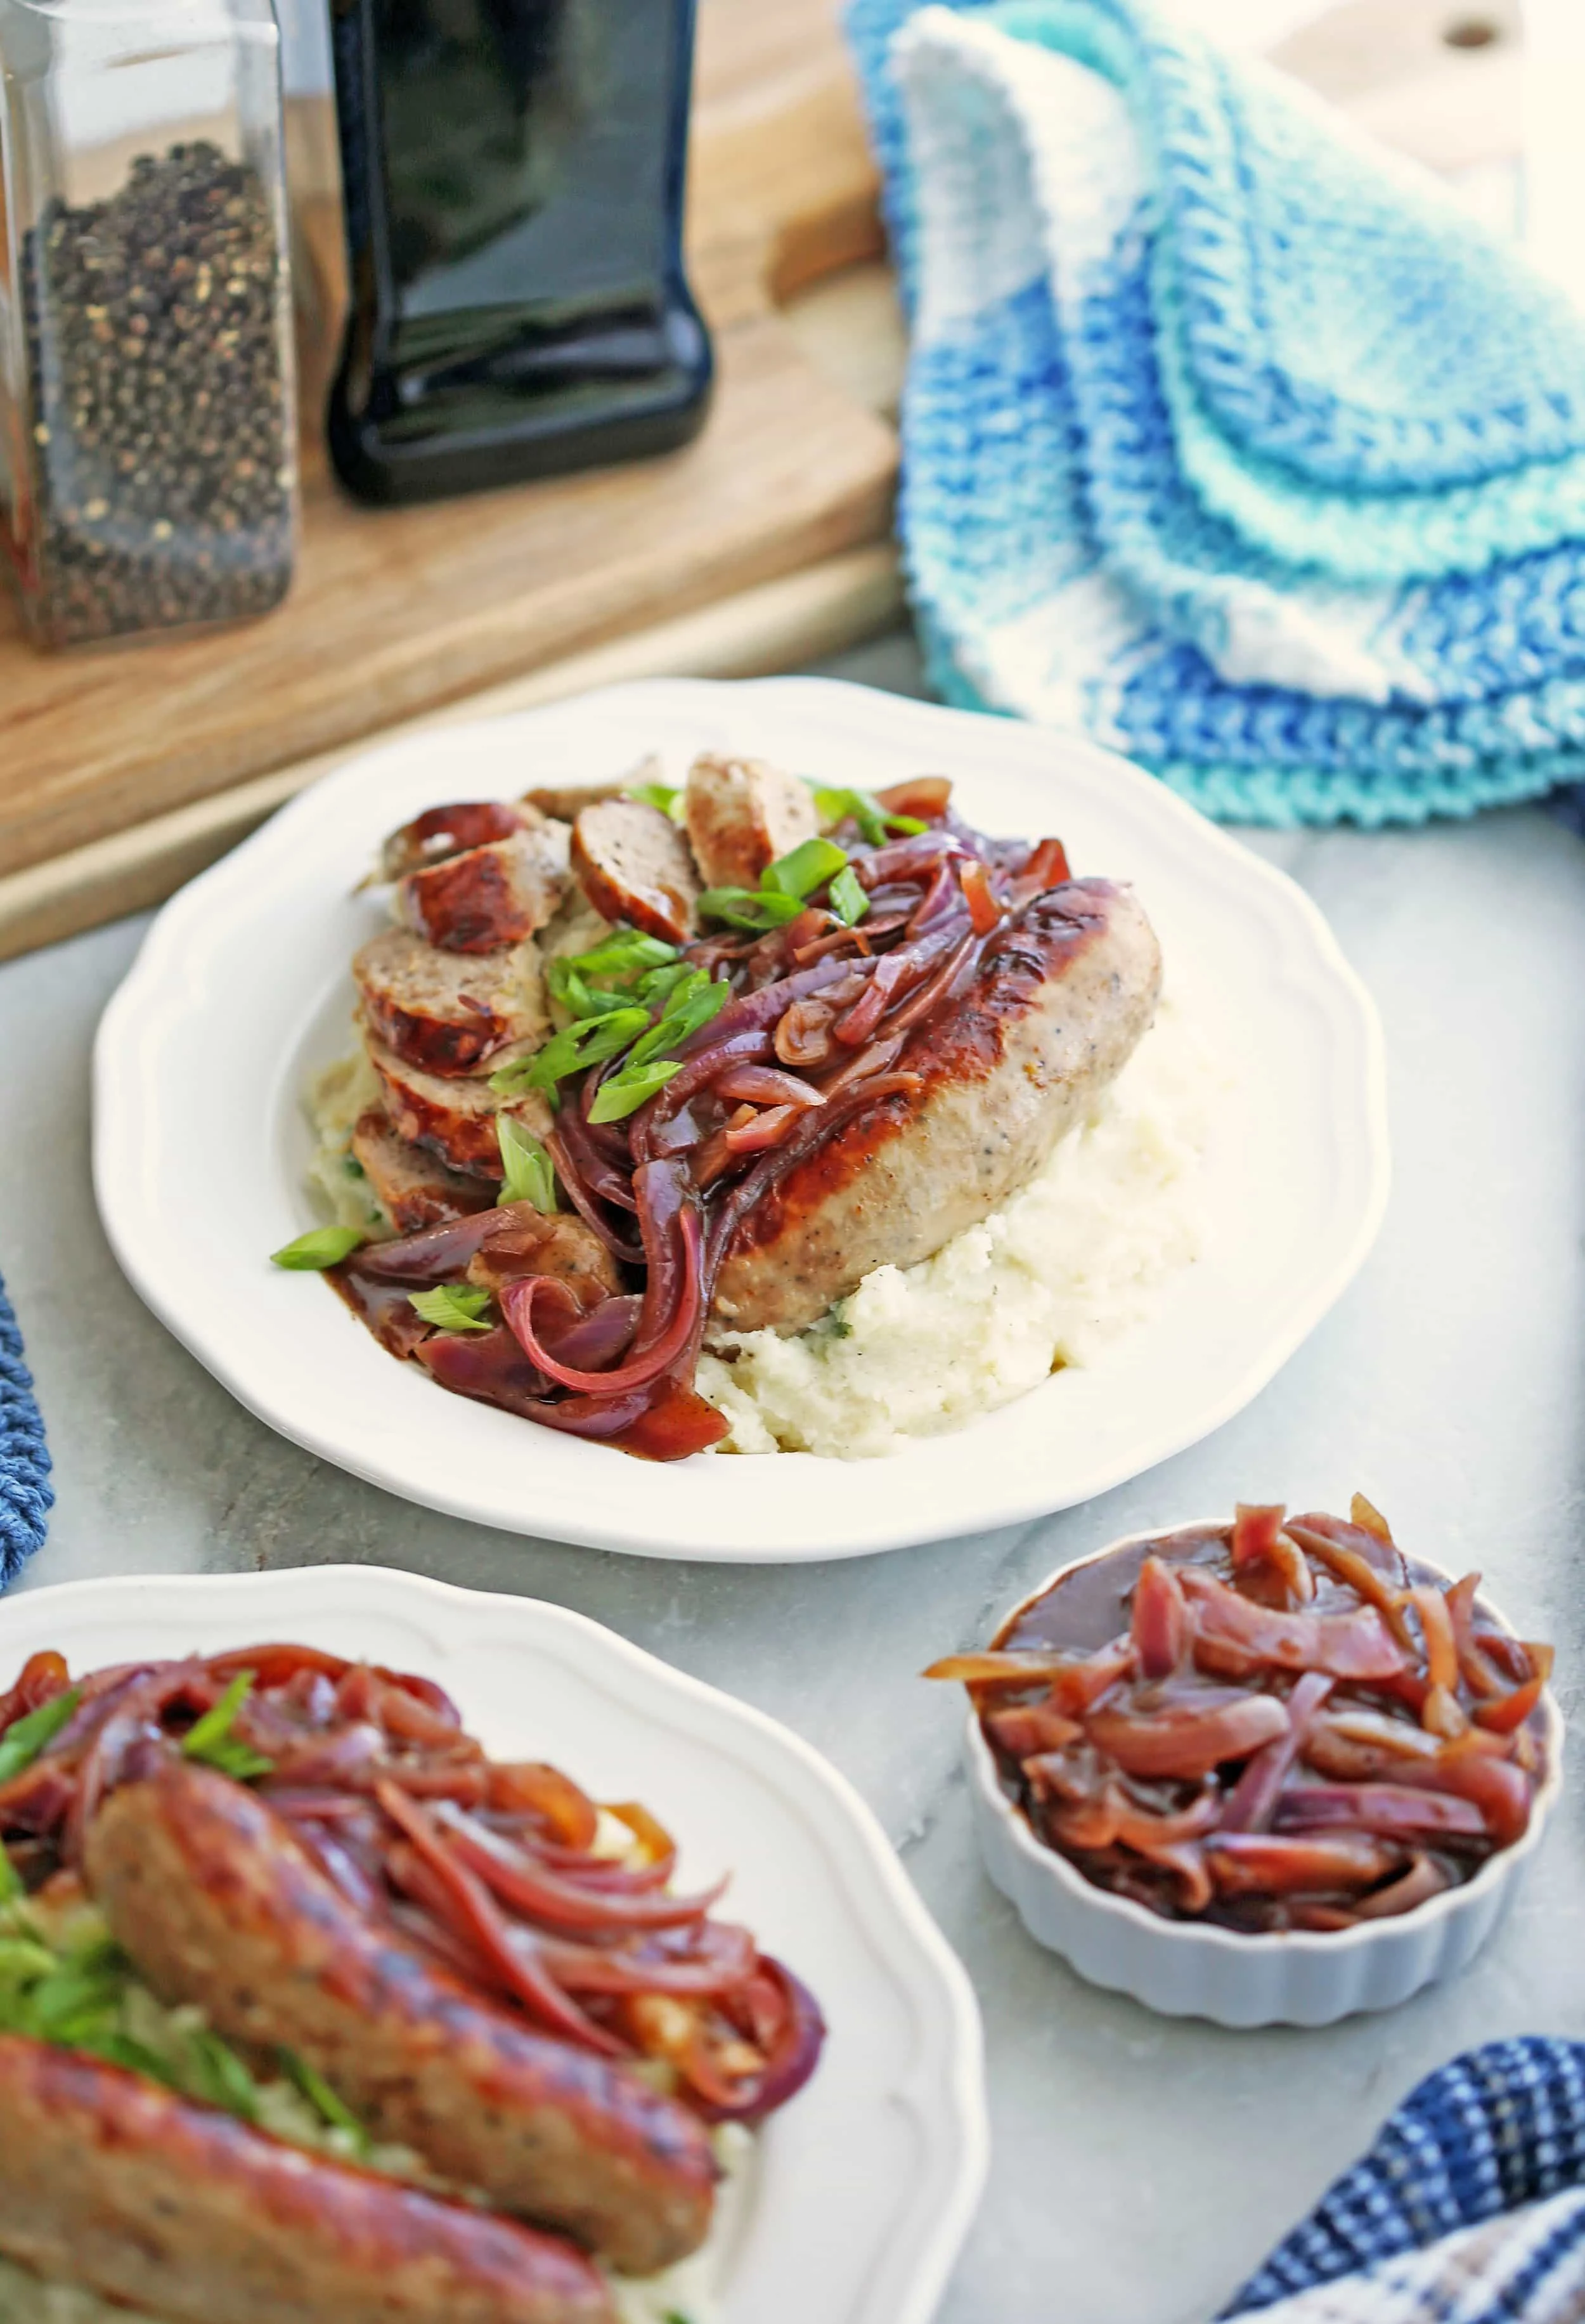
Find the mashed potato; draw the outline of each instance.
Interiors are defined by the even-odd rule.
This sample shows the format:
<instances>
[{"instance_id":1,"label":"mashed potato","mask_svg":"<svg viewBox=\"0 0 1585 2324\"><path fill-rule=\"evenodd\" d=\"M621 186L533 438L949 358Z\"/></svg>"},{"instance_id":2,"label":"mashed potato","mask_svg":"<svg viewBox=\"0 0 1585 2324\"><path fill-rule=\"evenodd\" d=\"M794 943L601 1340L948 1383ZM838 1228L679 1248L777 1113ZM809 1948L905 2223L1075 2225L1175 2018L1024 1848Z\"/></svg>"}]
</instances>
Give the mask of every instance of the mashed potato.
<instances>
[{"instance_id":1,"label":"mashed potato","mask_svg":"<svg viewBox=\"0 0 1585 2324\"><path fill-rule=\"evenodd\" d=\"M1110 1340L1147 1316L1173 1277L1193 1263L1201 1250L1203 1162L1221 1082L1192 1018L1167 1000L1124 1072L1034 1178L999 1212L914 1268L880 1267L816 1325L793 1338L761 1331L723 1340L700 1360L697 1388L733 1424L719 1451L751 1454L797 1449L846 1459L897 1452L909 1438L953 1428L1026 1392L1059 1368L1090 1364Z\"/></svg>"},{"instance_id":2,"label":"mashed potato","mask_svg":"<svg viewBox=\"0 0 1585 2324\"><path fill-rule=\"evenodd\" d=\"M350 1148L351 1135L361 1114L381 1102L380 1084L365 1052L360 1047L355 1053L339 1059L312 1077L303 1101L317 1140L308 1170L309 1184L323 1200L331 1223L357 1230L375 1240L387 1239L392 1233L391 1222Z\"/></svg>"}]
</instances>

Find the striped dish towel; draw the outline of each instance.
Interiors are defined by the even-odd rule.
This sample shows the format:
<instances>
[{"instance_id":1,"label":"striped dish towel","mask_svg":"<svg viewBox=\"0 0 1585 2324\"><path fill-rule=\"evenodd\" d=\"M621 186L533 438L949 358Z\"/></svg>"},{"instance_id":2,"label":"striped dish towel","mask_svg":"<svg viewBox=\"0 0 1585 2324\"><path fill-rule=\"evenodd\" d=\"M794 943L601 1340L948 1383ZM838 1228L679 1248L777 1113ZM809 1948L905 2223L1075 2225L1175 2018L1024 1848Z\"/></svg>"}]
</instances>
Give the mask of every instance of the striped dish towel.
<instances>
[{"instance_id":1,"label":"striped dish towel","mask_svg":"<svg viewBox=\"0 0 1585 2324\"><path fill-rule=\"evenodd\" d=\"M1585 318L1462 213L1432 178L1365 141L1295 85L1131 0L850 0L849 13L912 322L900 522L911 586L935 682L949 699L1079 728L1143 762L1209 813L1246 821L1398 823L1536 796L1585 772Z\"/></svg>"},{"instance_id":2,"label":"striped dish towel","mask_svg":"<svg viewBox=\"0 0 1585 2324\"><path fill-rule=\"evenodd\" d=\"M1585 2045L1537 2036L1492 2043L1461 2056L1422 2082L1390 2118L1369 2153L1333 2186L1313 2214L1288 2236L1223 2312L1228 2319L1261 2311L1263 2324L1577 2324L1585 2315Z\"/></svg>"},{"instance_id":3,"label":"striped dish towel","mask_svg":"<svg viewBox=\"0 0 1585 2324\"><path fill-rule=\"evenodd\" d=\"M21 1333L3 1282L0 1278L0 1590L7 1586L43 1543L53 1493L50 1481L51 1462L31 1378L24 1360Z\"/></svg>"}]
</instances>

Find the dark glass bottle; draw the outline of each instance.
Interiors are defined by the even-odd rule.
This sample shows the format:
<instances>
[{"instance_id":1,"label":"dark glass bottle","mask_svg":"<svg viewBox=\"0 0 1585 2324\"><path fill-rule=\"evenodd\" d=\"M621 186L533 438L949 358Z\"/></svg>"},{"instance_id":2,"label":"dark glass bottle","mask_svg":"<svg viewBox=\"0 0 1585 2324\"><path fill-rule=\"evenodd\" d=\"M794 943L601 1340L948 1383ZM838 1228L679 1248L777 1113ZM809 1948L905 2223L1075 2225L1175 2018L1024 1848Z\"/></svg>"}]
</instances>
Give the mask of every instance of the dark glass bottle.
<instances>
[{"instance_id":1,"label":"dark glass bottle","mask_svg":"<svg viewBox=\"0 0 1585 2324\"><path fill-rule=\"evenodd\" d=\"M709 339L684 276L680 240L695 0L332 0L352 310L329 411L330 453L343 483L363 499L408 502L662 450L687 440L702 420L712 372Z\"/></svg>"}]
</instances>

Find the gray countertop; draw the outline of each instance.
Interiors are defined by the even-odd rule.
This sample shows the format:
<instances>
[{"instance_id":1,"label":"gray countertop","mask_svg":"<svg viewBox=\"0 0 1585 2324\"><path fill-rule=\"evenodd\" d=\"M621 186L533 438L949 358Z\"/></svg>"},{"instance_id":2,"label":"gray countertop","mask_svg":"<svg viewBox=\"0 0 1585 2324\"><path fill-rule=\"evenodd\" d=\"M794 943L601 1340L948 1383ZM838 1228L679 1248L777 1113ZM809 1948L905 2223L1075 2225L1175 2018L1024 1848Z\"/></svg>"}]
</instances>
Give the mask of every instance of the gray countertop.
<instances>
[{"instance_id":1,"label":"gray countertop","mask_svg":"<svg viewBox=\"0 0 1585 2324\"><path fill-rule=\"evenodd\" d=\"M1236 1498L1338 1507L1359 1486L1389 1513L1405 1542L1455 1570L1477 1565L1521 1630L1557 1641L1564 1712L1580 1703L1585 1620L1577 1565L1585 1459L1585 847L1539 813L1512 812L1415 834L1254 835L1252 844L1312 892L1378 1000L1387 1035L1397 1180L1383 1236L1356 1286L1265 1394L1217 1436L1093 1504L1025 1527L831 1567L748 1570L651 1563L498 1534L408 1506L279 1440L230 1399L143 1308L107 1253L88 1184L89 1052L96 1020L143 932L130 920L0 969L0 1251L49 1425L59 1495L51 1539L23 1587L113 1572L215 1572L333 1562L376 1563L566 1603L790 1724L834 1761L868 1797L977 1987L986 2020L995 2158L984 2206L941 2315L950 2324L1159 2324L1209 2316L1422 2074L1469 2043L1519 2030L1585 2034L1585 1874L1579 1799L1566 1795L1519 1909L1470 1973L1393 2014L1318 2033L1233 2034L1164 2019L1087 1987L1033 1943L978 1870L957 1763L958 1702L914 1677L934 1655L983 1637L996 1612L1065 1560L1157 1521L1227 1511ZM843 661L839 673L912 689L912 653L900 640Z\"/></svg>"}]
</instances>

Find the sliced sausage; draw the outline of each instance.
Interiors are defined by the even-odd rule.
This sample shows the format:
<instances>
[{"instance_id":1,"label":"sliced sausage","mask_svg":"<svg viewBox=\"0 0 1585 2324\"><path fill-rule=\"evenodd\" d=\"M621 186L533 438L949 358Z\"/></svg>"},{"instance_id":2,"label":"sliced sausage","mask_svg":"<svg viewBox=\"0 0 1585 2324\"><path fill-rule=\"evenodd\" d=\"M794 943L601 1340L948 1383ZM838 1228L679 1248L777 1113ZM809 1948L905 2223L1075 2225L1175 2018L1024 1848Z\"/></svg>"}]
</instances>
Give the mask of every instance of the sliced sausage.
<instances>
[{"instance_id":1,"label":"sliced sausage","mask_svg":"<svg viewBox=\"0 0 1585 2324\"><path fill-rule=\"evenodd\" d=\"M410 1144L399 1137L382 1110L372 1109L360 1117L352 1133L351 1152L364 1172L373 1191L399 1234L406 1234L492 1207L497 1196L493 1183L451 1170L428 1149Z\"/></svg>"},{"instance_id":2,"label":"sliced sausage","mask_svg":"<svg viewBox=\"0 0 1585 2324\"><path fill-rule=\"evenodd\" d=\"M572 2247L513 2223L284 2144L222 2112L191 2104L161 2086L92 2058L0 2034L0 2251L39 2273L86 2285L105 2297L190 2324L614 2324L611 2296L596 2270Z\"/></svg>"},{"instance_id":3,"label":"sliced sausage","mask_svg":"<svg viewBox=\"0 0 1585 2324\"><path fill-rule=\"evenodd\" d=\"M585 1310L622 1290L620 1272L611 1252L584 1220L565 1213L544 1217L521 1203L502 1211L499 1226L493 1228L466 1267L467 1280L495 1293L510 1282L530 1276L549 1276L566 1283Z\"/></svg>"},{"instance_id":4,"label":"sliced sausage","mask_svg":"<svg viewBox=\"0 0 1585 2324\"><path fill-rule=\"evenodd\" d=\"M745 1215L729 1249L715 1287L715 1321L742 1332L768 1326L786 1334L806 1328L879 1265L912 1266L989 1214L1031 1176L1126 1062L1153 1019L1160 987L1160 951L1147 917L1129 889L1090 879L1048 890L995 935L966 993L918 1027L897 1060L897 1068L921 1075L921 1088L880 1099L792 1167Z\"/></svg>"},{"instance_id":5,"label":"sliced sausage","mask_svg":"<svg viewBox=\"0 0 1585 2324\"><path fill-rule=\"evenodd\" d=\"M161 1998L199 2006L220 2034L246 2045L287 2045L309 2061L379 2135L410 2146L457 2187L478 2190L500 2208L565 2231L626 2273L651 2273L696 2249L709 2229L715 2172L708 2136L696 2118L619 2063L539 2034L479 1998L355 1909L312 1864L283 1821L246 1788L197 1765L174 1763L153 1778L115 1792L90 1827L85 1859L88 1885L119 1941Z\"/></svg>"},{"instance_id":6,"label":"sliced sausage","mask_svg":"<svg viewBox=\"0 0 1585 2324\"><path fill-rule=\"evenodd\" d=\"M766 866L818 833L818 823L812 793L805 783L763 761L703 754L690 767L685 796L686 827L696 862L706 886L756 887Z\"/></svg>"},{"instance_id":7,"label":"sliced sausage","mask_svg":"<svg viewBox=\"0 0 1585 2324\"><path fill-rule=\"evenodd\" d=\"M472 954L521 943L550 920L567 890L569 835L567 825L540 816L532 825L407 875L397 886L392 908L398 923L447 950Z\"/></svg>"},{"instance_id":8,"label":"sliced sausage","mask_svg":"<svg viewBox=\"0 0 1585 2324\"><path fill-rule=\"evenodd\" d=\"M407 929L392 927L359 949L353 964L364 1016L378 1039L403 1062L441 1077L478 1072L508 1046L532 1047L544 1040L549 1029L539 952L532 941L480 954L445 950Z\"/></svg>"},{"instance_id":9,"label":"sliced sausage","mask_svg":"<svg viewBox=\"0 0 1585 2324\"><path fill-rule=\"evenodd\" d=\"M534 1135L542 1138L553 1123L548 1102L537 1091L502 1099L491 1090L487 1077L443 1077L427 1074L404 1063L372 1036L366 1039L367 1051L381 1087L383 1108L400 1139L426 1147L454 1170L499 1182L502 1175L495 1116L504 1110Z\"/></svg>"},{"instance_id":10,"label":"sliced sausage","mask_svg":"<svg viewBox=\"0 0 1585 2324\"><path fill-rule=\"evenodd\" d=\"M692 932L701 884L685 835L666 814L644 802L622 797L583 808L574 825L571 863L593 906L610 921L623 920L669 943L683 943Z\"/></svg>"},{"instance_id":11,"label":"sliced sausage","mask_svg":"<svg viewBox=\"0 0 1585 2324\"><path fill-rule=\"evenodd\" d=\"M409 873L489 842L501 839L524 827L526 818L516 807L501 800L456 803L429 809L392 833L382 844L377 877L387 881L396 881Z\"/></svg>"}]
</instances>

